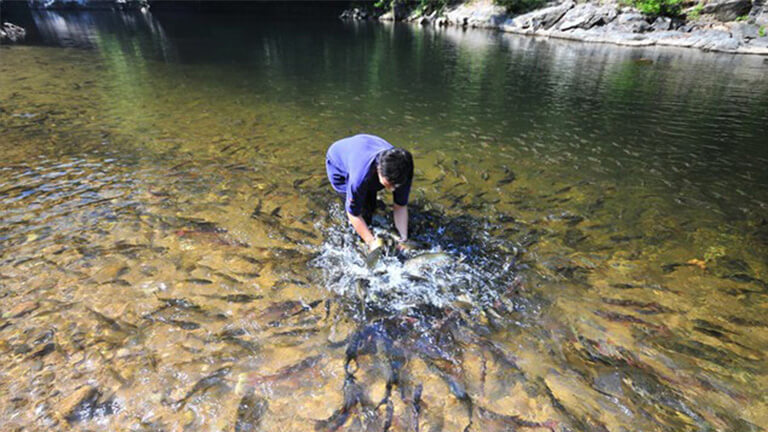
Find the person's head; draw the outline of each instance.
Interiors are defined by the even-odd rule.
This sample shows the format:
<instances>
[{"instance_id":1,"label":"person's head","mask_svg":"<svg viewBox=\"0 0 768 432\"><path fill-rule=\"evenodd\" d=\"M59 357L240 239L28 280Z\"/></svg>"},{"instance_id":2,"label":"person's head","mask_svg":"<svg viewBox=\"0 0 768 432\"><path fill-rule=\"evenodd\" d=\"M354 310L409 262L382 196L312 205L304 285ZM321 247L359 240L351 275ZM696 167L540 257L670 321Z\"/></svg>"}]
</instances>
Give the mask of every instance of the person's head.
<instances>
[{"instance_id":1,"label":"person's head","mask_svg":"<svg viewBox=\"0 0 768 432\"><path fill-rule=\"evenodd\" d=\"M377 156L377 160L379 180L389 192L411 180L413 176L414 167L413 160L411 153L404 149L400 148L392 148L382 152Z\"/></svg>"}]
</instances>

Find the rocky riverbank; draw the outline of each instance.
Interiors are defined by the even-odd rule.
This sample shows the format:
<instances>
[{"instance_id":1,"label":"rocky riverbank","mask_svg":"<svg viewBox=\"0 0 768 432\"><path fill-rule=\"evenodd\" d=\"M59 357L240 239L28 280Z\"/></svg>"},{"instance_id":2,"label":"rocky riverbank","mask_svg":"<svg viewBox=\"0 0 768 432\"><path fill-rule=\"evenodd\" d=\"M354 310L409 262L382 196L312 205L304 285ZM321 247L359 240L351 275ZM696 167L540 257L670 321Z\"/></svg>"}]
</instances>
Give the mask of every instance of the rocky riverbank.
<instances>
[{"instance_id":1,"label":"rocky riverbank","mask_svg":"<svg viewBox=\"0 0 768 432\"><path fill-rule=\"evenodd\" d=\"M710 0L687 9L680 18L658 17L646 15L634 8L614 2L593 2L579 3L569 0L551 2L545 7L521 15L508 14L504 7L498 6L491 0L470 0L449 7L442 11L425 15L418 9L411 9L404 5L380 15L374 12L357 9L348 10L341 14L342 19L369 19L407 21L438 27L453 25L463 27L496 29L501 31L527 35L630 46L649 46L654 45L698 48L703 50L739 54L768 55L768 10L761 0Z\"/></svg>"}]
</instances>

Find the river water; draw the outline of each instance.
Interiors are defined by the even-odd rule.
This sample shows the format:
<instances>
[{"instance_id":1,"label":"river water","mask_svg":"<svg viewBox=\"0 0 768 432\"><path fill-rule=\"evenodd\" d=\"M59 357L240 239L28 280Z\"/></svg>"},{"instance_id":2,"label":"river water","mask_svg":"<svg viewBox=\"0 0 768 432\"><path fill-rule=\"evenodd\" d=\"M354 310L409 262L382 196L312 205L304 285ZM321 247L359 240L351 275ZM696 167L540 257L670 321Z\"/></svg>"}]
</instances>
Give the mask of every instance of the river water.
<instances>
[{"instance_id":1,"label":"river water","mask_svg":"<svg viewBox=\"0 0 768 432\"><path fill-rule=\"evenodd\" d=\"M763 431L768 421L768 63L762 58L657 48L637 49L544 40L476 30L445 29L234 13L85 13L27 12L22 21L31 31L26 45L0 47L0 353L0 430L300 431L305 430L481 431L532 430L583 431ZM333 141L360 132L377 134L414 152L416 171L410 208L412 237L423 242L434 262L410 265L390 255L369 268L324 175L324 152ZM380 231L392 228L388 209L376 221Z\"/></svg>"}]
</instances>

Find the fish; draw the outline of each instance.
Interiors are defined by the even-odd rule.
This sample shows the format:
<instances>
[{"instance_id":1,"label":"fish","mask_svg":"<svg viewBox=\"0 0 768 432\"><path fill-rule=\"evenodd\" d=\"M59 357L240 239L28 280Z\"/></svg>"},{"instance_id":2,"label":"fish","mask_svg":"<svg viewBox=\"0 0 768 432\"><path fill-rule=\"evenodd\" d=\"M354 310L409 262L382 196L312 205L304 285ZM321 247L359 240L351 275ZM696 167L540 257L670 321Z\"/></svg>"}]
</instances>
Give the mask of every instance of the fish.
<instances>
[{"instance_id":1,"label":"fish","mask_svg":"<svg viewBox=\"0 0 768 432\"><path fill-rule=\"evenodd\" d=\"M238 346L252 353L260 352L260 346L255 342L250 341L242 339L233 334L231 335L226 335L222 334L224 335L219 335L218 340L223 342L227 342Z\"/></svg>"},{"instance_id":2,"label":"fish","mask_svg":"<svg viewBox=\"0 0 768 432\"><path fill-rule=\"evenodd\" d=\"M226 301L232 303L247 303L264 298L260 295L240 294L231 294L229 295L204 295L205 297L218 299Z\"/></svg>"},{"instance_id":3,"label":"fish","mask_svg":"<svg viewBox=\"0 0 768 432\"><path fill-rule=\"evenodd\" d=\"M30 358L41 358L49 354L55 350L56 346L54 343L48 343L42 348L38 351L33 354L32 354Z\"/></svg>"},{"instance_id":4,"label":"fish","mask_svg":"<svg viewBox=\"0 0 768 432\"><path fill-rule=\"evenodd\" d=\"M232 367L227 366L219 369L199 380L182 398L172 404L178 409L182 407L190 397L194 396L195 394L203 392L208 389L223 382L224 377L232 371Z\"/></svg>"},{"instance_id":5,"label":"fish","mask_svg":"<svg viewBox=\"0 0 768 432\"><path fill-rule=\"evenodd\" d=\"M366 266L370 269L374 268L376 266L383 255L383 251L384 247L379 247L368 253L365 257Z\"/></svg>"},{"instance_id":6,"label":"fish","mask_svg":"<svg viewBox=\"0 0 768 432\"><path fill-rule=\"evenodd\" d=\"M195 322L179 320L167 318L160 316L155 316L153 312L152 314L143 315L143 318L148 320L152 322L160 322L166 324L175 326L181 328L185 330L195 330L200 328L200 324L195 323Z\"/></svg>"},{"instance_id":7,"label":"fish","mask_svg":"<svg viewBox=\"0 0 768 432\"><path fill-rule=\"evenodd\" d=\"M262 430L261 425L264 416L268 410L268 402L264 397L257 395L252 390L242 397L238 406L234 432L254 432Z\"/></svg>"},{"instance_id":8,"label":"fish","mask_svg":"<svg viewBox=\"0 0 768 432\"><path fill-rule=\"evenodd\" d=\"M236 390L244 388L252 388L260 385L280 382L286 379L300 375L315 368L325 356L320 354L308 357L296 363L284 367L271 374L266 375L252 372L241 373L239 377Z\"/></svg>"},{"instance_id":9,"label":"fish","mask_svg":"<svg viewBox=\"0 0 768 432\"><path fill-rule=\"evenodd\" d=\"M444 252L428 252L416 256L406 260L403 266L406 270L416 270L425 266L447 264L453 262L454 258L450 255Z\"/></svg>"},{"instance_id":10,"label":"fish","mask_svg":"<svg viewBox=\"0 0 768 432\"><path fill-rule=\"evenodd\" d=\"M179 327L185 330L194 330L200 328L200 325L196 323L190 321L174 320L168 320L166 321L161 321L178 327Z\"/></svg>"},{"instance_id":11,"label":"fish","mask_svg":"<svg viewBox=\"0 0 768 432\"><path fill-rule=\"evenodd\" d=\"M157 299L165 303L165 307L173 307L182 309L187 310L199 310L201 309L199 305L195 304L188 300L183 298L159 298Z\"/></svg>"},{"instance_id":12,"label":"fish","mask_svg":"<svg viewBox=\"0 0 768 432\"><path fill-rule=\"evenodd\" d=\"M199 278L189 278L184 280L186 282L199 285L208 285L213 283L211 280Z\"/></svg>"},{"instance_id":13,"label":"fish","mask_svg":"<svg viewBox=\"0 0 768 432\"><path fill-rule=\"evenodd\" d=\"M516 176L508 167L504 166L503 168L506 176L497 182L497 186L502 186L513 182L516 178Z\"/></svg>"},{"instance_id":14,"label":"fish","mask_svg":"<svg viewBox=\"0 0 768 432\"><path fill-rule=\"evenodd\" d=\"M516 430L519 428L544 428L554 432L558 425L558 421L551 420L539 422L527 420L517 415L512 415L500 414L476 405L475 409L477 412L479 418L492 422L505 429Z\"/></svg>"},{"instance_id":15,"label":"fish","mask_svg":"<svg viewBox=\"0 0 768 432\"><path fill-rule=\"evenodd\" d=\"M391 240L392 244L396 246L399 249L409 251L430 249L430 245L428 243L414 239L409 239L405 241L400 241L400 237L399 234L391 232L387 232L386 236Z\"/></svg>"},{"instance_id":16,"label":"fish","mask_svg":"<svg viewBox=\"0 0 768 432\"><path fill-rule=\"evenodd\" d=\"M112 329L116 331L121 331L122 327L118 321L90 308L86 307L86 309L90 312L100 321L105 324Z\"/></svg>"},{"instance_id":17,"label":"fish","mask_svg":"<svg viewBox=\"0 0 768 432\"><path fill-rule=\"evenodd\" d=\"M271 324L283 319L291 317L312 309L322 302L322 300L318 300L308 303L301 301L288 300L284 302L274 303L263 310L258 316L258 320L266 321Z\"/></svg>"},{"instance_id":18,"label":"fish","mask_svg":"<svg viewBox=\"0 0 768 432\"><path fill-rule=\"evenodd\" d=\"M369 398L361 385L357 383L353 375L348 375L345 380L343 391L343 402L342 406L326 419L320 420L315 422L315 431L336 431L342 427L356 410L358 405L364 408L372 408L375 406Z\"/></svg>"},{"instance_id":19,"label":"fish","mask_svg":"<svg viewBox=\"0 0 768 432\"><path fill-rule=\"evenodd\" d=\"M90 388L83 396L80 400L63 418L70 424L92 419L95 417L100 417L113 414L117 410L117 406L115 402L110 400L100 403L98 401L102 398L102 394L97 388Z\"/></svg>"},{"instance_id":20,"label":"fish","mask_svg":"<svg viewBox=\"0 0 768 432\"><path fill-rule=\"evenodd\" d=\"M221 229L212 231L205 229L181 229L174 232L178 237L190 239L202 242L210 243L216 245L238 247L246 248L250 246L249 244L235 239L229 238L226 234L226 230Z\"/></svg>"}]
</instances>

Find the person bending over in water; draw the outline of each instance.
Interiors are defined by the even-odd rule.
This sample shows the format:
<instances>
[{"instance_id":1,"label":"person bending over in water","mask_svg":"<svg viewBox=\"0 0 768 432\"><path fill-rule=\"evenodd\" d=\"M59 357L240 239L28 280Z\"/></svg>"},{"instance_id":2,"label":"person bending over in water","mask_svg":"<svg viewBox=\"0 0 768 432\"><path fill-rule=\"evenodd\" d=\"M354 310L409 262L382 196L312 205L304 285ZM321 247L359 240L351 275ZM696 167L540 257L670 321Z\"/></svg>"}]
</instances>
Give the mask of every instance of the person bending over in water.
<instances>
[{"instance_id":1,"label":"person bending over in water","mask_svg":"<svg viewBox=\"0 0 768 432\"><path fill-rule=\"evenodd\" d=\"M326 164L327 174L333 188L342 196L349 221L371 252L383 245L382 240L375 237L369 228L376 205L377 192L382 189L393 192L394 209L393 214L394 223L399 235L401 244L408 240L408 211L407 206L413 175L414 165L411 153L404 149L394 147L382 138L372 135L360 134L337 141L330 146L326 155Z\"/></svg>"}]
</instances>

